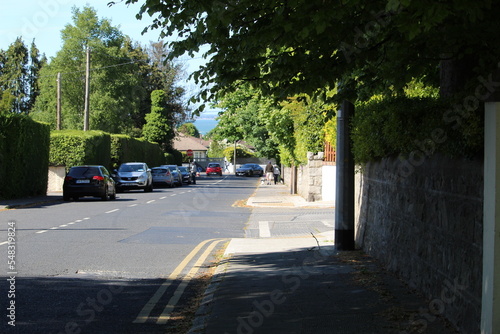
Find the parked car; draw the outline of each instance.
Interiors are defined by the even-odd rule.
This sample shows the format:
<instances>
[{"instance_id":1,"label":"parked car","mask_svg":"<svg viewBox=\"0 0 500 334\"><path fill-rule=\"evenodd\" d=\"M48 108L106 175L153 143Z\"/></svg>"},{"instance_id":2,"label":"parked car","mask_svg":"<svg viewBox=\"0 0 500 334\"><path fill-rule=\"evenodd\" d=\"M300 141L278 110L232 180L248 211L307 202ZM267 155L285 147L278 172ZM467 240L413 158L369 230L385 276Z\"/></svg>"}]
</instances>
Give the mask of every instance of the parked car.
<instances>
[{"instance_id":1,"label":"parked car","mask_svg":"<svg viewBox=\"0 0 500 334\"><path fill-rule=\"evenodd\" d=\"M182 166L180 166L178 167L180 171L182 176L182 180L184 183L191 184L192 182L192 178L191 174L188 169L189 168Z\"/></svg>"},{"instance_id":2,"label":"parked car","mask_svg":"<svg viewBox=\"0 0 500 334\"><path fill-rule=\"evenodd\" d=\"M174 187L175 185L174 179L171 172L169 168L163 167L156 167L151 169L152 176L153 182L154 185L163 186Z\"/></svg>"},{"instance_id":3,"label":"parked car","mask_svg":"<svg viewBox=\"0 0 500 334\"><path fill-rule=\"evenodd\" d=\"M116 198L116 189L115 182L106 168L100 165L87 165L83 166L77 166L71 167L64 180L63 187L63 200L68 201L72 198L77 201L79 197L90 196L99 197L103 200L114 199Z\"/></svg>"},{"instance_id":4,"label":"parked car","mask_svg":"<svg viewBox=\"0 0 500 334\"><path fill-rule=\"evenodd\" d=\"M163 165L160 167L164 167L169 168L169 169L172 174L174 181L174 183L178 186L182 186L183 184L181 171L179 170L179 166L175 165Z\"/></svg>"},{"instance_id":5,"label":"parked car","mask_svg":"<svg viewBox=\"0 0 500 334\"><path fill-rule=\"evenodd\" d=\"M209 163L206 169L206 175L208 176L213 175L217 175L222 176L222 169L219 163Z\"/></svg>"},{"instance_id":6,"label":"parked car","mask_svg":"<svg viewBox=\"0 0 500 334\"><path fill-rule=\"evenodd\" d=\"M126 190L137 189L142 189L146 192L149 192L153 190L153 181L151 171L146 163L140 162L131 162L127 163L122 163L116 172L115 177L116 184L118 192Z\"/></svg>"},{"instance_id":7,"label":"parked car","mask_svg":"<svg viewBox=\"0 0 500 334\"><path fill-rule=\"evenodd\" d=\"M247 163L236 169L236 175L239 176L252 176L254 175L263 176L264 172L263 168L257 164L249 163Z\"/></svg>"}]
</instances>

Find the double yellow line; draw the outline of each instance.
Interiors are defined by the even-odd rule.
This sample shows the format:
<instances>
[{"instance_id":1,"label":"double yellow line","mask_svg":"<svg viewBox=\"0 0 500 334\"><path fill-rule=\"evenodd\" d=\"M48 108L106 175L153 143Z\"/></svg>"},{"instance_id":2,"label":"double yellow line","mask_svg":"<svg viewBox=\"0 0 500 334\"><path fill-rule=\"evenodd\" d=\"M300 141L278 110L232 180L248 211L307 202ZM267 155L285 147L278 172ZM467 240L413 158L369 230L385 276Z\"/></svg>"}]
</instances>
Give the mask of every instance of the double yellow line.
<instances>
[{"instance_id":1,"label":"double yellow line","mask_svg":"<svg viewBox=\"0 0 500 334\"><path fill-rule=\"evenodd\" d=\"M200 268L216 246L227 239L210 239L204 241L197 245L179 265L175 269L144 306L136 318L132 323L145 323L150 317L151 312L165 293L170 285L176 280L187 265L206 244L212 242L200 256L187 274L183 278L161 314L156 321L157 324L165 324L170 319L170 315L180 299L185 289L193 277L196 275Z\"/></svg>"}]
</instances>

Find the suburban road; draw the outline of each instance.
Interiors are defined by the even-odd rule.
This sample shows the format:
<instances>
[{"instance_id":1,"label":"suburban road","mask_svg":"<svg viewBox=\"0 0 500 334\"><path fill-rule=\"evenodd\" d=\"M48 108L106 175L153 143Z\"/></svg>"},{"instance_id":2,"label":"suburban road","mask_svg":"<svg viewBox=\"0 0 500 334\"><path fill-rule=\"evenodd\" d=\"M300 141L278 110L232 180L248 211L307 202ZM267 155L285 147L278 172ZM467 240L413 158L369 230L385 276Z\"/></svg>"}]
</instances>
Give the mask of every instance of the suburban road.
<instances>
[{"instance_id":1,"label":"suburban road","mask_svg":"<svg viewBox=\"0 0 500 334\"><path fill-rule=\"evenodd\" d=\"M135 191L119 194L115 201L101 201L90 197L74 202L57 202L45 205L0 212L0 254L3 258L0 275L2 322L1 333L164 333L175 332L173 315L181 309L190 295L190 288L207 269L217 251L232 237L244 237L244 228L252 210L234 204L249 197L254 191L258 181L254 178L238 178L231 176L199 178L197 184L175 188L159 188L150 193Z\"/></svg>"}]
</instances>

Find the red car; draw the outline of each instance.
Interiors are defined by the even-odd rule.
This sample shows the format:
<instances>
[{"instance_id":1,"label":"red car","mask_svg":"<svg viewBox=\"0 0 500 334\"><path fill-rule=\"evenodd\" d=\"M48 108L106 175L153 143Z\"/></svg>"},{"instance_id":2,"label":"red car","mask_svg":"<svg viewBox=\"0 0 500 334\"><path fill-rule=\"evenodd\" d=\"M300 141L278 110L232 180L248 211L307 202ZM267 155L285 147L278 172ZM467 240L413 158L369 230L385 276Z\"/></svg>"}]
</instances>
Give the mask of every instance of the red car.
<instances>
[{"instance_id":1,"label":"red car","mask_svg":"<svg viewBox=\"0 0 500 334\"><path fill-rule=\"evenodd\" d=\"M213 175L217 175L222 176L222 169L219 163L209 163L206 169L206 175L208 176Z\"/></svg>"}]
</instances>

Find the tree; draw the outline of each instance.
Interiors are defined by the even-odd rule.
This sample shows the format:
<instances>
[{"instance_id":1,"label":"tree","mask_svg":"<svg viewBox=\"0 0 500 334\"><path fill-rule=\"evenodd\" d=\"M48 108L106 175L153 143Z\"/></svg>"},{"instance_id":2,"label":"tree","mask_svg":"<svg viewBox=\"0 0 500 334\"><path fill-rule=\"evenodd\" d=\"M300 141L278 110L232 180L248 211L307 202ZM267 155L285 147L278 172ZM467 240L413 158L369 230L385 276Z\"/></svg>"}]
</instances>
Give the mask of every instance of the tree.
<instances>
[{"instance_id":1,"label":"tree","mask_svg":"<svg viewBox=\"0 0 500 334\"><path fill-rule=\"evenodd\" d=\"M28 50L21 38L19 36L12 45L11 44L6 52L3 52L2 60L3 64L0 79L0 86L2 93L2 107L16 113L28 113L26 101L29 99L29 91L27 79L28 77L28 65L29 59Z\"/></svg>"},{"instance_id":2,"label":"tree","mask_svg":"<svg viewBox=\"0 0 500 334\"><path fill-rule=\"evenodd\" d=\"M187 135L199 138L200 136L200 134L198 130L194 124L192 123L184 123L177 128L178 131Z\"/></svg>"},{"instance_id":3,"label":"tree","mask_svg":"<svg viewBox=\"0 0 500 334\"><path fill-rule=\"evenodd\" d=\"M248 85L243 85L237 90L231 93L224 95L217 106L225 110L218 118L219 121L212 133L213 138L217 140L226 140L230 142L241 140L245 140L256 148L257 154L262 157L272 158L278 156L278 149L276 143L270 135L266 127L267 121L273 111L274 106L273 102L268 98L263 97L258 90L252 88Z\"/></svg>"},{"instance_id":4,"label":"tree","mask_svg":"<svg viewBox=\"0 0 500 334\"><path fill-rule=\"evenodd\" d=\"M151 99L152 103L151 112L146 115L146 123L143 128L143 137L150 142L155 142L161 145L165 152L171 149L174 136L173 127L171 127L171 121L167 114L168 112L166 108L167 102L165 91L157 90L152 92Z\"/></svg>"},{"instance_id":5,"label":"tree","mask_svg":"<svg viewBox=\"0 0 500 334\"><path fill-rule=\"evenodd\" d=\"M273 2L256 0L202 2L195 0L172 1L146 0L137 16L159 14L149 29L160 28L165 36L179 36L171 44L172 56L193 55L204 45L210 46L205 55L209 62L192 76L204 86L197 99L216 99L219 95L245 81L261 88L263 93L282 99L300 93L314 94L326 87L340 87L336 99L365 100L374 94L401 92L413 78L419 78L429 84L440 85L443 94L463 93L478 74L490 74L497 66L500 44L498 35L500 7L491 1L470 2L457 0L431 1L376 0L371 2L363 0L328 2L322 0ZM139 0L127 0L126 3L134 3Z\"/></svg>"},{"instance_id":6,"label":"tree","mask_svg":"<svg viewBox=\"0 0 500 334\"><path fill-rule=\"evenodd\" d=\"M55 128L56 92L56 83L57 73L61 73L62 111L62 127L69 129L83 129L84 89L86 54L87 47L90 48L91 67L90 98L90 128L115 133L124 133L136 136L141 134L143 126L146 122L145 115L151 111L151 93L155 90L160 89L166 92L166 105L172 113L182 114L185 109L181 101L183 90L175 86L180 74L180 69L171 61L164 63L164 59L157 55L152 58L153 50L168 52L163 47L154 45L144 47L127 37L107 19L100 19L94 9L87 6L82 9L74 8L72 20L61 32L63 43L62 48L40 74L43 78L40 84L40 95L36 103L36 119L49 123Z\"/></svg>"}]
</instances>

